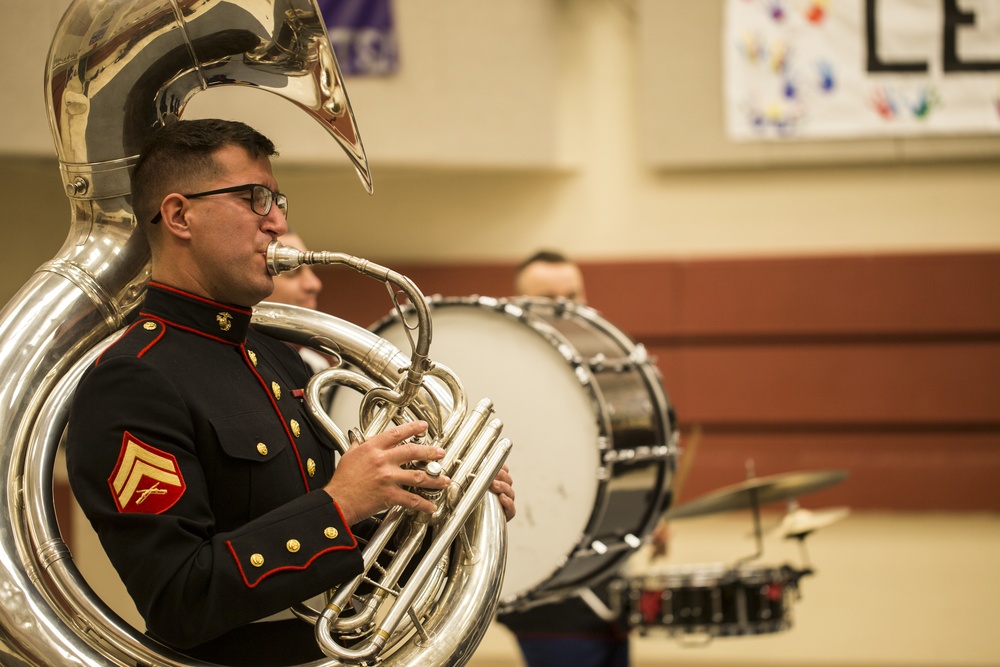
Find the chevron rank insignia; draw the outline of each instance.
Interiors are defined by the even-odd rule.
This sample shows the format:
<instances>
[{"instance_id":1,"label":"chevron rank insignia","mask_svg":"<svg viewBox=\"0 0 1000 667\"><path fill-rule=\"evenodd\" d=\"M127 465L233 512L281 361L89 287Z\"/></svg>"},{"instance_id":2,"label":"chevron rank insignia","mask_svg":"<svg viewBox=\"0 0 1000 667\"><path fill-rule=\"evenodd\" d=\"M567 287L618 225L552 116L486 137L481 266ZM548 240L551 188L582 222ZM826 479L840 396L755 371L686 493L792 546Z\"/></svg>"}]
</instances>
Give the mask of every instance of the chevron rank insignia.
<instances>
[{"instance_id":1,"label":"chevron rank insignia","mask_svg":"<svg viewBox=\"0 0 1000 667\"><path fill-rule=\"evenodd\" d=\"M108 481L119 512L159 514L173 506L185 492L186 486L174 456L143 443L126 431L117 464Z\"/></svg>"}]
</instances>

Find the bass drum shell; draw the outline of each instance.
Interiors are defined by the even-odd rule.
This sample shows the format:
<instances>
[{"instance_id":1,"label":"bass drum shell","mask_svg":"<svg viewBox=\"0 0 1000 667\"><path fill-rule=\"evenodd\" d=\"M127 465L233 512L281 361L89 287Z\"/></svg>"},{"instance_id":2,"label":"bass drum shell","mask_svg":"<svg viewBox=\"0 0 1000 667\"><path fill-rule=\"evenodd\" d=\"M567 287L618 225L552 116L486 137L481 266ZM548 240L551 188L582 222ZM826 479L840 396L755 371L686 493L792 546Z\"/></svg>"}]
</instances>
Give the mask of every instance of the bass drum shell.
<instances>
[{"instance_id":1,"label":"bass drum shell","mask_svg":"<svg viewBox=\"0 0 1000 667\"><path fill-rule=\"evenodd\" d=\"M507 462L515 482L517 517L508 524L508 556L500 603L509 610L529 601L558 598L581 586L592 585L612 576L649 533L669 503L675 456L675 430L673 414L655 367L643 350L591 308L562 300L526 299L501 300L474 297L431 300L433 331L429 357L453 370L464 385L470 406L486 396L492 400L503 425L503 433L514 445ZM357 397L351 392L337 391L331 414L338 425L357 423ZM394 314L373 325L373 331L404 351L409 349L403 326Z\"/></svg>"}]
</instances>

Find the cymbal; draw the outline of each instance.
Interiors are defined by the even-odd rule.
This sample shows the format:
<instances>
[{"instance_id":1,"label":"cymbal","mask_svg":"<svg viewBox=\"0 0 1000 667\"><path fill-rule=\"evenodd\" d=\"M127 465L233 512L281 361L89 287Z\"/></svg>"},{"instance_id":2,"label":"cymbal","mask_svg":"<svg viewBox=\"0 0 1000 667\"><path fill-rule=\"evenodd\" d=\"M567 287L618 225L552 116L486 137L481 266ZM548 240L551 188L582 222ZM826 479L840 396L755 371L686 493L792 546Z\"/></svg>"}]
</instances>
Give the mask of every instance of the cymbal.
<instances>
[{"instance_id":1,"label":"cymbal","mask_svg":"<svg viewBox=\"0 0 1000 667\"><path fill-rule=\"evenodd\" d=\"M667 519L675 519L733 510L748 508L791 499L842 482L847 476L847 470L831 470L829 471L808 471L788 473L749 479L742 483L723 488L668 511L663 517Z\"/></svg>"},{"instance_id":2,"label":"cymbal","mask_svg":"<svg viewBox=\"0 0 1000 667\"><path fill-rule=\"evenodd\" d=\"M849 507L840 507L820 510L810 510L803 508L796 509L785 516L777 529L784 538L801 538L820 528L828 526L847 517L850 511Z\"/></svg>"}]
</instances>

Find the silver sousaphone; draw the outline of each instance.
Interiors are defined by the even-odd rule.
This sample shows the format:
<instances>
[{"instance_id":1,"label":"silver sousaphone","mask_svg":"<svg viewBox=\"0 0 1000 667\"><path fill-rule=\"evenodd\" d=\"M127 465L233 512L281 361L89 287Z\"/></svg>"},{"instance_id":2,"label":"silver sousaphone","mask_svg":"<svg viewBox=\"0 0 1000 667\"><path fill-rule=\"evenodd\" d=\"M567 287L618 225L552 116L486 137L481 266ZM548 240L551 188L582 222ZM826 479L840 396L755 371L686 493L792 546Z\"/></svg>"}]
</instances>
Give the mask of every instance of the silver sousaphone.
<instances>
[{"instance_id":1,"label":"silver sousaphone","mask_svg":"<svg viewBox=\"0 0 1000 667\"><path fill-rule=\"evenodd\" d=\"M82 370L111 342L143 295L149 275L149 251L131 210L129 176L141 146L157 127L181 117L192 96L213 86L240 85L266 90L293 102L327 129L351 160L370 193L370 172L343 83L321 16L313 0L76 0L58 25L48 58L45 93L64 186L71 205L70 231L58 255L40 267L0 313L0 369L5 379L0 392L0 473L3 477L0 516L0 664L11 666L202 665L145 637L108 609L79 573L59 532L52 501L53 466L71 398ZM254 323L290 340L338 354L364 372L325 378L367 393L359 428L366 435L393 421L418 418L429 421L429 440L448 448L444 472L453 478L452 490L437 499L439 512L422 522L399 508L392 508L363 554L366 567L376 560L381 545L400 535L404 559L430 534L425 560L416 562L405 591L395 581L411 560L393 560L369 598L354 597L357 581L332 592L330 604L322 613L297 608L296 613L317 625L317 640L330 659L321 664L462 665L470 658L494 614L505 561L507 528L498 501L485 489L511 448L487 398L469 410L460 380L429 359L430 320L421 316L408 356L361 327L312 311L263 303L255 312ZM305 263L343 264L402 290L419 307L424 297L405 277L361 259L332 253L304 254L274 244L268 256L275 274ZM346 649L340 633L349 633L356 643ZM311 383L309 395L322 390Z\"/></svg>"}]
</instances>

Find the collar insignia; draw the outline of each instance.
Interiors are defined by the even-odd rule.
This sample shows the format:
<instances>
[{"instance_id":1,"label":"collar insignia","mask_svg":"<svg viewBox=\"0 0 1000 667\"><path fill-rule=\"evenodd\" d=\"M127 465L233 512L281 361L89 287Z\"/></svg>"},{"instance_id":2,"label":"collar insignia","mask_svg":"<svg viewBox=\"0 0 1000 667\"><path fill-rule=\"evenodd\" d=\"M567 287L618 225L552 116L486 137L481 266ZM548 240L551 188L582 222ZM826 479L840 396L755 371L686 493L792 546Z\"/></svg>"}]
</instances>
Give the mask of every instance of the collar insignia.
<instances>
[{"instance_id":1,"label":"collar insignia","mask_svg":"<svg viewBox=\"0 0 1000 667\"><path fill-rule=\"evenodd\" d=\"M232 322L233 318L232 314L226 311L221 311L216 316L216 321L218 322L219 328L223 331L229 331L232 326Z\"/></svg>"}]
</instances>

